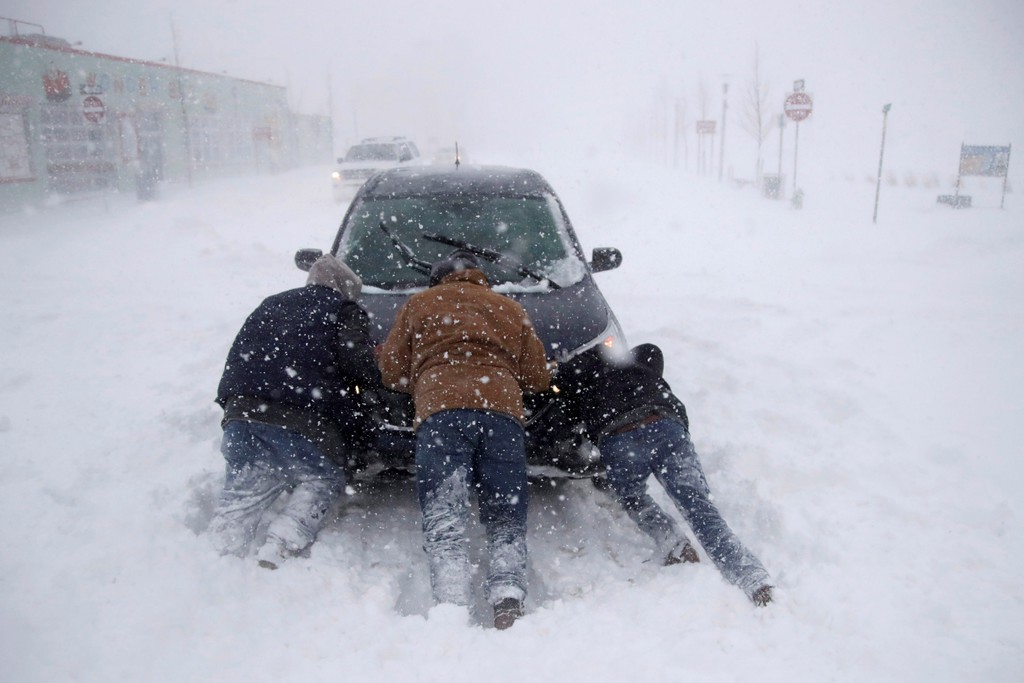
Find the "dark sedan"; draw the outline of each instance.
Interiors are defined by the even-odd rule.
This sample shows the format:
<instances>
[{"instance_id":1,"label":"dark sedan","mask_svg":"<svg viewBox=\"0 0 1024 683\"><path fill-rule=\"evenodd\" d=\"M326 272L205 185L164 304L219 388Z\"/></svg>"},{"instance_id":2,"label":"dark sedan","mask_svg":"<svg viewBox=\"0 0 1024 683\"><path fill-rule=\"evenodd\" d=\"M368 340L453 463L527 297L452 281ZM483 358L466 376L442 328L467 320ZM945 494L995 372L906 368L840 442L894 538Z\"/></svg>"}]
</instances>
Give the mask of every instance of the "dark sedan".
<instances>
[{"instance_id":1,"label":"dark sedan","mask_svg":"<svg viewBox=\"0 0 1024 683\"><path fill-rule=\"evenodd\" d=\"M384 341L398 311L411 294L428 286L425 266L445 256L457 246L477 251L493 289L520 302L527 310L550 358L563 359L598 344L624 348L626 341L615 317L591 274L618 267L622 254L615 248L595 248L588 262L561 203L548 183L535 171L502 167L462 167L455 168L426 167L390 169L373 176L360 188L344 217L331 250L364 279L361 302L370 315L376 343ZM539 476L586 476L596 473L596 456L574 428L562 419L555 389L541 394L527 395L528 458L532 474ZM378 413L381 428L375 445L367 452L352 454L353 468L371 477L387 469L410 470L413 465L412 405L409 396L384 390ZM305 248L296 253L296 264L306 271L322 251Z\"/></svg>"}]
</instances>

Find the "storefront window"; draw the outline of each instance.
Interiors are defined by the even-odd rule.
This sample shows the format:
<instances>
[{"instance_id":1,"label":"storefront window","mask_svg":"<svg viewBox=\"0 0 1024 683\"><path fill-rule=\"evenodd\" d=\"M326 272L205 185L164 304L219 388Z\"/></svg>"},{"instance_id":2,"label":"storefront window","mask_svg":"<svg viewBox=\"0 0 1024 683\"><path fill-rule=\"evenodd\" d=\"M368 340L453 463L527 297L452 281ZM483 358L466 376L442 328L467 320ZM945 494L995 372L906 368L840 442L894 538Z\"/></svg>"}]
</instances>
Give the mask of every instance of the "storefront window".
<instances>
[{"instance_id":1,"label":"storefront window","mask_svg":"<svg viewBox=\"0 0 1024 683\"><path fill-rule=\"evenodd\" d=\"M18 113L0 113L0 182L12 182L32 180L31 163L24 114Z\"/></svg>"}]
</instances>

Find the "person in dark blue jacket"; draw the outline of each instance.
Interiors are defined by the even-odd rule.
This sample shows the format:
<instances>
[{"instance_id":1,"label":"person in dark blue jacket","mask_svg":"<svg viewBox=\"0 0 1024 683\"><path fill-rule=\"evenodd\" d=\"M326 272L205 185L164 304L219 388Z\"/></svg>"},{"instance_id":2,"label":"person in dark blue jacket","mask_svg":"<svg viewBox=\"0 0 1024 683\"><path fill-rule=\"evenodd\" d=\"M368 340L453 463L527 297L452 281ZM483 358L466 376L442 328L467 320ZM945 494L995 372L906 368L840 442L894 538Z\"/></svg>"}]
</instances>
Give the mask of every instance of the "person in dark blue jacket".
<instances>
[{"instance_id":1,"label":"person in dark blue jacket","mask_svg":"<svg viewBox=\"0 0 1024 683\"><path fill-rule=\"evenodd\" d=\"M660 483L725 579L742 589L754 604L762 607L773 600L771 578L757 557L738 539L715 506L699 458L691 440L685 407L663 378L663 354L654 344L643 344L632 349L624 359L608 356L598 347L585 352L560 365L556 381L567 418L581 425L589 440L598 447L612 493L633 520L655 541L664 565L699 561L699 555L676 523L648 493L648 481L651 475Z\"/></svg>"},{"instance_id":2,"label":"person in dark blue jacket","mask_svg":"<svg viewBox=\"0 0 1024 683\"><path fill-rule=\"evenodd\" d=\"M382 386L369 332L367 312L356 302L363 286L359 277L340 261L327 254L312 265L306 285L266 298L247 318L230 349L215 401L224 409L222 450L226 463L225 481L209 531L214 546L223 554L247 555L257 542L257 530L266 527L266 537L256 553L260 565L274 570L283 560L304 553L314 541L346 485L344 466L347 451L370 438L367 398ZM291 493L272 519L266 519L273 504L285 490Z\"/></svg>"}]
</instances>

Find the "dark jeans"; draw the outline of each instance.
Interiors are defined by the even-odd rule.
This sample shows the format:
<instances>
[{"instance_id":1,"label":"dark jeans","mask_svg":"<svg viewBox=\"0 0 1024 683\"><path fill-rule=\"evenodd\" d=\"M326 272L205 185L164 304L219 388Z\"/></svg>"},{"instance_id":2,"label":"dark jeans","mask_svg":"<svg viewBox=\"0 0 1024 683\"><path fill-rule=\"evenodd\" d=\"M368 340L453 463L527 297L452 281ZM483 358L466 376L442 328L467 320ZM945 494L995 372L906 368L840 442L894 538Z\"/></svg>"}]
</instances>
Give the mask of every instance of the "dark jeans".
<instances>
[{"instance_id":1,"label":"dark jeans","mask_svg":"<svg viewBox=\"0 0 1024 683\"><path fill-rule=\"evenodd\" d=\"M770 583L770 577L757 558L744 546L722 518L711 498L711 494L700 461L684 424L678 419L666 417L622 434L606 436L601 442L600 449L610 484L618 500L643 531L654 539L663 557L685 539L674 520L667 515L647 493L647 479L653 474L674 503L713 562L728 581L738 586L750 596L761 586Z\"/></svg>"},{"instance_id":2,"label":"dark jeans","mask_svg":"<svg viewBox=\"0 0 1024 683\"><path fill-rule=\"evenodd\" d=\"M308 439L297 432L279 426L232 419L225 424L221 449L226 462L225 482L209 532L212 541L221 553L243 555L250 550L259 524L276 499L287 490L291 490L288 500L267 529L268 542L272 541L292 553L301 551L312 543L325 522L328 510L339 498L345 486L344 471Z\"/></svg>"},{"instance_id":3,"label":"dark jeans","mask_svg":"<svg viewBox=\"0 0 1024 683\"><path fill-rule=\"evenodd\" d=\"M416 459L418 492L423 518L424 545L430 564L432 590L435 601L469 605L472 592L467 533L471 491L477 494L480 518L486 533L489 564L485 587L487 599L491 604L510 597L523 601L526 591L526 567L527 475L523 428L516 420L503 414L489 411L460 409L443 411L430 416L417 429Z\"/></svg>"}]
</instances>

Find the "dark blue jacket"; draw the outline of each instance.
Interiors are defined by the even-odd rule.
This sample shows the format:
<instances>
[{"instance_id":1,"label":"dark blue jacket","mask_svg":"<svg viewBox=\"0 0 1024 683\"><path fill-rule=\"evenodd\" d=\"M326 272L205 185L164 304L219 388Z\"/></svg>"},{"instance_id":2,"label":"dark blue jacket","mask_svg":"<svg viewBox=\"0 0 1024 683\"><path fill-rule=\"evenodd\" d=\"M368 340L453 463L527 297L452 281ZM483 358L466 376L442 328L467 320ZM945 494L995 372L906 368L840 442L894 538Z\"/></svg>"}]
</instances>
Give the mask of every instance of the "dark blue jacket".
<instances>
[{"instance_id":1,"label":"dark blue jacket","mask_svg":"<svg viewBox=\"0 0 1024 683\"><path fill-rule=\"evenodd\" d=\"M376 391L382 386L368 330L369 324L366 312L354 301L346 300L335 288L319 285L308 285L269 297L263 301L244 323L229 352L217 394L217 403L226 408L235 399L254 399L267 404L270 411L283 406L284 412L309 411L342 427L365 427L364 405L361 397L366 390Z\"/></svg>"}]
</instances>

